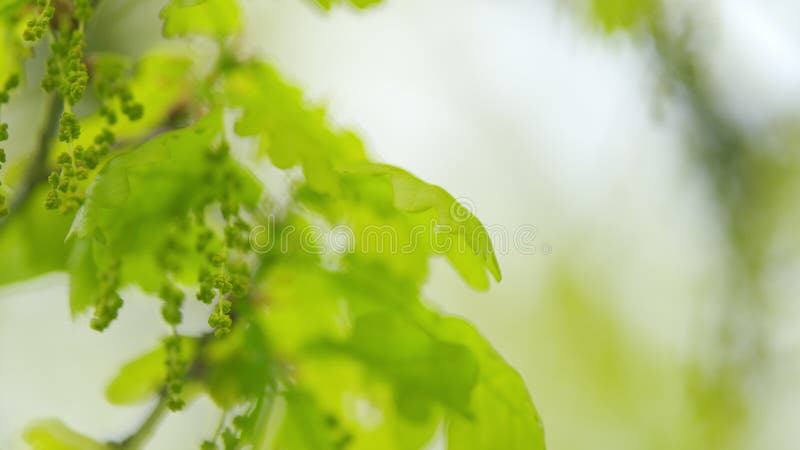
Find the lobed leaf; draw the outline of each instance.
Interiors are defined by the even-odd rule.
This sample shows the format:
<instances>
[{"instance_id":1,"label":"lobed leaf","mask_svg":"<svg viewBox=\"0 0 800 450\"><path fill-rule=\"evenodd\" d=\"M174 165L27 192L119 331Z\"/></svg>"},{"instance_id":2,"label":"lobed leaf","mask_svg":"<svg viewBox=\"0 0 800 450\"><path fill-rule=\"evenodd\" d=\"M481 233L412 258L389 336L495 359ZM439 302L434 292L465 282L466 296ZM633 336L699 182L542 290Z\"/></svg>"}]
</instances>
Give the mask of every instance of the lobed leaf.
<instances>
[{"instance_id":1,"label":"lobed leaf","mask_svg":"<svg viewBox=\"0 0 800 450\"><path fill-rule=\"evenodd\" d=\"M339 187L334 165L366 160L363 144L351 133L333 131L327 122L325 111L305 104L301 91L285 82L272 67L262 63L251 62L237 67L225 76L225 89L229 104L243 111L235 125L237 135L259 137L262 150L278 168L285 169L301 165L307 182L316 191L328 194L338 192Z\"/></svg>"},{"instance_id":2,"label":"lobed leaf","mask_svg":"<svg viewBox=\"0 0 800 450\"><path fill-rule=\"evenodd\" d=\"M448 430L448 448L452 450L491 450L499 448L510 450L542 450L546 449L542 423L521 376L509 365L502 358L477 331L474 327L461 319L447 318L441 322L438 328L439 335L463 344L469 347L478 360L480 368L480 376L470 403L472 417L450 415Z\"/></svg>"},{"instance_id":3,"label":"lobed leaf","mask_svg":"<svg viewBox=\"0 0 800 450\"><path fill-rule=\"evenodd\" d=\"M456 199L441 187L426 183L402 169L385 164L372 163L346 167L343 172L366 175L385 176L390 180L394 194L394 206L400 210L412 213L418 213L431 210L435 213L436 229L430 231L447 235L450 239L438 248L433 248L434 252L443 252L454 267L468 284L476 289L483 290L488 289L489 285L486 269L497 281L501 281L501 273L488 232L478 219L469 211L458 203Z\"/></svg>"}]
</instances>

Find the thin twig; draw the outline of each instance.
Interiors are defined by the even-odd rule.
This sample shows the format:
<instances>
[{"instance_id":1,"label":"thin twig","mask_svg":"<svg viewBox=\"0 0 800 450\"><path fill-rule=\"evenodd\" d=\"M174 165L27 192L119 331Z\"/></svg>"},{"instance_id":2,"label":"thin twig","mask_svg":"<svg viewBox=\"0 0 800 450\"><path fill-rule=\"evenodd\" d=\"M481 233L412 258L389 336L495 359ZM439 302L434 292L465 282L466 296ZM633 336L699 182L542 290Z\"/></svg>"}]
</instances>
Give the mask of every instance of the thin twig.
<instances>
[{"instance_id":1,"label":"thin twig","mask_svg":"<svg viewBox=\"0 0 800 450\"><path fill-rule=\"evenodd\" d=\"M137 450L145 447L144 445L151 437L167 410L167 398L166 394L160 395L157 403L139 428L126 438L119 442L109 444L109 447L118 450Z\"/></svg>"}]
</instances>

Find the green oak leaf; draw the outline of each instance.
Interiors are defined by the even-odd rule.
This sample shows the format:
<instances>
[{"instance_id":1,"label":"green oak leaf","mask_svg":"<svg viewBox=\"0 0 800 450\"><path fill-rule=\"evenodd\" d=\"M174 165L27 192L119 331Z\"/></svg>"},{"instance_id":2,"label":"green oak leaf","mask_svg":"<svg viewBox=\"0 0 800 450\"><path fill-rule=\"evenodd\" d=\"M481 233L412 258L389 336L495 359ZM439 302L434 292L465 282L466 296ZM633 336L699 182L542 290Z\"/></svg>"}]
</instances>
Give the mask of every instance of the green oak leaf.
<instances>
[{"instance_id":1,"label":"green oak leaf","mask_svg":"<svg viewBox=\"0 0 800 450\"><path fill-rule=\"evenodd\" d=\"M491 450L499 448L510 450L545 450L543 425L521 376L509 365L502 358L477 331L473 326L460 319L446 318L437 325L437 332L440 337L462 343L472 350L478 361L480 373L470 404L472 416L450 415L448 430L448 449L453 450Z\"/></svg>"},{"instance_id":2,"label":"green oak leaf","mask_svg":"<svg viewBox=\"0 0 800 450\"><path fill-rule=\"evenodd\" d=\"M235 68L225 75L225 90L231 107L240 108L242 112L235 124L237 135L259 137L261 149L278 168L285 169L300 165L309 185L318 192L333 193L339 191L339 183L334 164L357 162L366 160L363 144L351 132L335 131L330 127L324 110L313 107L305 102L301 91L285 82L272 67L266 64L253 62Z\"/></svg>"},{"instance_id":3,"label":"green oak leaf","mask_svg":"<svg viewBox=\"0 0 800 450\"><path fill-rule=\"evenodd\" d=\"M439 230L430 230L444 235L433 251L444 254L466 282L475 289L483 290L488 289L489 283L486 270L493 276L496 281L501 281L501 272L494 251L489 233L478 219L443 188L425 182L404 170L390 165L373 163L352 166L342 169L346 173L365 175L383 176L389 179L394 193L394 206L400 210L411 213L418 213L426 211L434 211L436 224Z\"/></svg>"}]
</instances>

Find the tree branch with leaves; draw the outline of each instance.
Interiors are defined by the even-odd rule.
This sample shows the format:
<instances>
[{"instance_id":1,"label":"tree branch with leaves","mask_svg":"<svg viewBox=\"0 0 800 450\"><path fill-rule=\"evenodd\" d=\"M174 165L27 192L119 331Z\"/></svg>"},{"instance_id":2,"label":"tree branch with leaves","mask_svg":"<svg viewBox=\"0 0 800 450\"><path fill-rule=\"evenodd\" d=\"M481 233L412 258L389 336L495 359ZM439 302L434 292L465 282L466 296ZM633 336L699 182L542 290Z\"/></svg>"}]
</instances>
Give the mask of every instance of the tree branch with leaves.
<instances>
[{"instance_id":1,"label":"tree branch with leaves","mask_svg":"<svg viewBox=\"0 0 800 450\"><path fill-rule=\"evenodd\" d=\"M14 183L12 208L0 231L0 248L18 258L0 263L0 283L12 283L55 271L69 274L72 315L92 314L90 326L101 333L125 313L123 287L135 287L160 300L165 333L161 345L121 368L105 392L111 405L154 403L152 413L125 439L105 443L102 437L90 438L51 418L31 426L24 435L34 449L143 449L167 412L179 412L199 396L209 396L218 406L221 418L217 430L205 430L202 442L188 436L184 448L331 449L419 449L444 428L451 449L543 449L542 424L520 376L499 356L469 323L431 309L421 294L431 257L445 257L469 285L482 291L501 276L487 230L446 191L396 167L375 162L354 133L333 127L322 109L311 104L268 63L238 51L244 13L236 0L167 1L160 13L167 44L136 57L92 48L94 3L85 0L15 0L0 8L3 52L15 55L0 73L10 73L7 88L39 78L48 99L48 118L22 178ZM291 231L321 223L329 227L347 226L356 237L353 252L309 252L302 235ZM411 231L422 226L426 233L411 252L392 252L361 236L372 226L389 226L403 245L419 236ZM201 302L208 311L206 330L198 335L188 333L183 312L186 302ZM280 202L257 174L268 166L285 172L287 197ZM34 52L48 55L41 75L22 62ZM379 411L378 423L359 416L355 397ZM207 41L208 53L188 54L181 42ZM254 230L266 227L265 242L282 242L266 250L253 242ZM377 2L351 0L350 6L365 8ZM453 244L443 249L431 244L435 238ZM334 2L318 1L327 10Z\"/></svg>"}]
</instances>

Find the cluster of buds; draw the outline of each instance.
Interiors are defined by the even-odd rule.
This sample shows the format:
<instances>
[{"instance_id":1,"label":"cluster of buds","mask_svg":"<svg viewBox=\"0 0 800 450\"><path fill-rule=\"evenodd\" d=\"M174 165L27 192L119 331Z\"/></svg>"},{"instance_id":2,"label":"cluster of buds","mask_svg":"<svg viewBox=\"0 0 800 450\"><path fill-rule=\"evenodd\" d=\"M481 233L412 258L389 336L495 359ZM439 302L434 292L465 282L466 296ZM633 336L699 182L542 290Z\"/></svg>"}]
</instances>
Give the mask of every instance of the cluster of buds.
<instances>
[{"instance_id":1,"label":"cluster of buds","mask_svg":"<svg viewBox=\"0 0 800 450\"><path fill-rule=\"evenodd\" d=\"M249 287L250 267L245 263L236 263L228 260L225 251L208 255L210 266L213 270L206 266L201 267L198 279L199 283L199 289L196 296L199 301L210 305L216 297L217 302L212 313L209 318L208 323L215 331L217 337L229 334L233 323L230 313L234 301L241 300L247 296Z\"/></svg>"},{"instance_id":2,"label":"cluster of buds","mask_svg":"<svg viewBox=\"0 0 800 450\"><path fill-rule=\"evenodd\" d=\"M163 301L161 309L162 319L172 328L172 335L164 340L167 355L166 364L166 387L167 405L171 410L176 411L183 408L184 402L181 396L185 375L185 364L181 359L181 339L175 328L183 321L182 308L185 297L184 293L171 279L171 274L179 271L183 260L188 250L181 240L179 230L183 229L183 220L178 220L177 228L170 231L156 255L156 261L164 274L164 280L158 295Z\"/></svg>"},{"instance_id":3,"label":"cluster of buds","mask_svg":"<svg viewBox=\"0 0 800 450\"><path fill-rule=\"evenodd\" d=\"M221 252L207 255L210 263L215 269L215 274L206 268L202 268L199 278L200 286L200 290L197 295L199 300L208 303L214 298L218 299L213 311L208 320L208 324L215 330L215 335L219 337L230 333L232 324L232 319L230 315L232 304L227 298L232 290L233 286L228 277L226 271L225 263L227 259L225 252Z\"/></svg>"},{"instance_id":4,"label":"cluster of buds","mask_svg":"<svg viewBox=\"0 0 800 450\"><path fill-rule=\"evenodd\" d=\"M144 110L143 105L135 101L131 91L125 81L125 77L128 66L127 61L122 58L113 56L102 56L93 61L93 85L101 104L99 112L111 126L117 122L116 110L113 105L115 99L119 100L120 110L132 121L136 121L142 117Z\"/></svg>"},{"instance_id":5,"label":"cluster of buds","mask_svg":"<svg viewBox=\"0 0 800 450\"><path fill-rule=\"evenodd\" d=\"M41 85L44 90L48 92L56 91L70 106L76 104L82 97L89 79L87 69L83 61L83 51L85 44L83 31L76 29L66 33L66 38L54 39L51 45L51 55L47 62L47 69Z\"/></svg>"},{"instance_id":6,"label":"cluster of buds","mask_svg":"<svg viewBox=\"0 0 800 450\"><path fill-rule=\"evenodd\" d=\"M216 304L212 313L209 317L208 323L215 331L215 336L219 337L227 335L231 332L232 323L232 319L230 315L232 303L228 300L221 298Z\"/></svg>"},{"instance_id":7,"label":"cluster of buds","mask_svg":"<svg viewBox=\"0 0 800 450\"><path fill-rule=\"evenodd\" d=\"M46 203L47 209L58 209L61 213L68 214L78 209L84 203L84 196L79 187L80 183L88 179L90 172L98 166L101 158L107 155L115 140L114 134L107 128L103 128L99 134L95 136L93 144L85 148L81 145L76 145L71 154L67 152L61 153L57 160L57 169L50 174L48 179L51 189L48 193ZM63 142L73 142L80 134L80 126L77 119L71 112L64 112L61 119L59 133L59 139Z\"/></svg>"},{"instance_id":8,"label":"cluster of buds","mask_svg":"<svg viewBox=\"0 0 800 450\"><path fill-rule=\"evenodd\" d=\"M236 249L246 251L249 249L250 243L249 238L251 230L251 226L247 222L237 215L235 216L231 216L224 228L225 242L227 247L231 249Z\"/></svg>"},{"instance_id":9,"label":"cluster of buds","mask_svg":"<svg viewBox=\"0 0 800 450\"><path fill-rule=\"evenodd\" d=\"M241 190L241 182L234 172L223 170L210 170L206 177L222 189L210 202L219 202L220 213L225 221L221 251L208 251L212 243L219 244L215 240L215 233L203 223L204 209L195 214L200 222L200 230L197 235L196 250L206 256L209 265L202 266L198 277L199 289L196 295L199 301L209 304L217 300L212 313L209 318L208 323L215 331L217 337L230 334L233 323L231 310L234 303L245 299L248 294L250 274L250 268L245 262L237 262L236 254L247 254L249 250L249 234L251 227L240 215L239 195ZM226 167L225 160L229 158L230 148L228 142L223 139L219 144L209 147L206 154L212 168Z\"/></svg>"},{"instance_id":10,"label":"cluster of buds","mask_svg":"<svg viewBox=\"0 0 800 450\"><path fill-rule=\"evenodd\" d=\"M101 159L107 155L115 141L115 134L106 125L94 138L93 143L85 147L78 145L69 153L61 154L57 160L58 166L48 179L51 189L47 196L46 205L47 209L57 209L66 214L73 212L83 204L84 196L80 188L80 183L88 179L91 171L97 167ZM67 105L73 105L80 100L88 82L88 73L83 61L83 32L79 29L71 32L67 40L55 40L51 46L52 53L47 65L47 73L42 82L43 88L48 91L56 91L65 101ZM95 82L99 96L104 103L110 98L119 97L123 111L131 121L142 117L143 109L141 104L134 102L129 90L120 80L124 71L124 65L105 63L108 59L98 64ZM59 141L71 144L81 138L81 128L79 120L69 109L61 115L58 134ZM99 109L99 113L105 118L108 125L116 124L116 114L113 108L104 104ZM90 15L91 5L87 2L76 2L75 7L79 18ZM63 67L67 68L64 74Z\"/></svg>"},{"instance_id":11,"label":"cluster of buds","mask_svg":"<svg viewBox=\"0 0 800 450\"><path fill-rule=\"evenodd\" d=\"M162 285L159 296L163 301L161 312L166 323L172 326L176 326L182 322L182 314L181 310L185 296L183 291L172 283L167 282Z\"/></svg>"},{"instance_id":12,"label":"cluster of buds","mask_svg":"<svg viewBox=\"0 0 800 450\"><path fill-rule=\"evenodd\" d=\"M166 386L167 407L174 412L180 410L186 405L181 395L184 386L186 374L186 364L181 356L181 337L177 335L173 335L165 338L164 343L166 351L166 365L167 369Z\"/></svg>"},{"instance_id":13,"label":"cluster of buds","mask_svg":"<svg viewBox=\"0 0 800 450\"><path fill-rule=\"evenodd\" d=\"M92 13L92 8L90 0L73 0L73 9L74 17L80 21L84 23L88 20Z\"/></svg>"},{"instance_id":14,"label":"cluster of buds","mask_svg":"<svg viewBox=\"0 0 800 450\"><path fill-rule=\"evenodd\" d=\"M41 40L44 36L52 20L55 13L55 9L50 0L37 0L37 6L39 9L39 14L34 18L28 21L22 35L24 40L32 43Z\"/></svg>"},{"instance_id":15,"label":"cluster of buds","mask_svg":"<svg viewBox=\"0 0 800 450\"><path fill-rule=\"evenodd\" d=\"M18 75L12 75L6 82L2 89L0 91L0 107L8 102L10 98L9 92L20 84ZM5 217L9 213L6 197L2 190L2 183L0 183L0 218ZM9 139L8 124L0 122L0 143ZM6 162L6 153L4 148L0 147L0 170Z\"/></svg>"},{"instance_id":16,"label":"cluster of buds","mask_svg":"<svg viewBox=\"0 0 800 450\"><path fill-rule=\"evenodd\" d=\"M165 239L156 254L156 259L159 266L165 273L174 273L181 271L182 262L189 251L187 247L181 240L177 232L171 232Z\"/></svg>"},{"instance_id":17,"label":"cluster of buds","mask_svg":"<svg viewBox=\"0 0 800 450\"><path fill-rule=\"evenodd\" d=\"M94 316L91 320L90 324L91 328L97 331L103 331L117 318L119 309L122 307L123 301L117 292L120 281L120 264L117 259L108 265L100 275L99 284L99 291L95 303L95 307Z\"/></svg>"},{"instance_id":18,"label":"cluster of buds","mask_svg":"<svg viewBox=\"0 0 800 450\"><path fill-rule=\"evenodd\" d=\"M134 101L133 97L129 89L125 88L120 90L118 97L120 101L122 112L127 116L129 120L134 121L139 120L143 115L144 110L142 104Z\"/></svg>"},{"instance_id":19,"label":"cluster of buds","mask_svg":"<svg viewBox=\"0 0 800 450\"><path fill-rule=\"evenodd\" d=\"M232 319L230 315L231 309L233 302L244 300L248 294L249 288L250 267L245 263L238 263L230 262L224 266L221 271L212 277L213 286L219 293L219 299L215 307L214 311L209 318L209 325L216 330L215 335L220 336L230 333L232 324Z\"/></svg>"},{"instance_id":20,"label":"cluster of buds","mask_svg":"<svg viewBox=\"0 0 800 450\"><path fill-rule=\"evenodd\" d=\"M204 266L200 269L200 273L198 277L199 287L198 293L196 295L197 299L204 304L211 304L216 296L214 289L213 277L208 268Z\"/></svg>"},{"instance_id":21,"label":"cluster of buds","mask_svg":"<svg viewBox=\"0 0 800 450\"><path fill-rule=\"evenodd\" d=\"M198 254L205 255L207 263L201 266L199 270L198 277L199 289L195 297L204 304L211 304L217 296L214 279L218 275L211 272L216 272L221 269L228 256L222 251L214 251L213 249L219 247L219 243L213 230L206 225L204 217L205 212L205 208L198 208L194 214L198 230L196 234L195 249Z\"/></svg>"},{"instance_id":22,"label":"cluster of buds","mask_svg":"<svg viewBox=\"0 0 800 450\"><path fill-rule=\"evenodd\" d=\"M7 203L7 199L1 188L3 187L0 183L0 218L7 216L9 212L9 209ZM6 161L6 155L4 149L0 148L0 169Z\"/></svg>"},{"instance_id":23,"label":"cluster of buds","mask_svg":"<svg viewBox=\"0 0 800 450\"><path fill-rule=\"evenodd\" d=\"M241 444L242 436L253 428L255 424L258 408L251 408L248 412L235 416L230 425L224 428L220 434L219 432L212 439L203 441L200 448L202 450L219 450L220 448L216 442L220 437L223 444L223 448L226 450L239 448Z\"/></svg>"},{"instance_id":24,"label":"cluster of buds","mask_svg":"<svg viewBox=\"0 0 800 450\"><path fill-rule=\"evenodd\" d=\"M7 199L1 188L3 187L0 183L0 219L8 215L9 211L7 203ZM0 127L0 142L6 140L8 136L7 129L7 124L1 122ZM0 148L0 169L4 165L6 161L6 156L4 148Z\"/></svg>"},{"instance_id":25,"label":"cluster of buds","mask_svg":"<svg viewBox=\"0 0 800 450\"><path fill-rule=\"evenodd\" d=\"M20 82L19 75L13 73L6 81L2 88L0 88L0 105L8 103L10 99L10 91L17 87Z\"/></svg>"},{"instance_id":26,"label":"cluster of buds","mask_svg":"<svg viewBox=\"0 0 800 450\"><path fill-rule=\"evenodd\" d=\"M47 209L57 209L62 213L67 214L75 211L84 203L84 196L78 189L78 181L86 178L87 172L83 169L78 167L70 153L64 152L59 155L57 162L57 170L51 173L48 179L51 189L47 195L45 205ZM83 154L82 148L79 148L80 153Z\"/></svg>"},{"instance_id":27,"label":"cluster of buds","mask_svg":"<svg viewBox=\"0 0 800 450\"><path fill-rule=\"evenodd\" d=\"M79 122L75 115L69 111L65 111L60 118L58 137L61 142L69 143L79 138L81 131Z\"/></svg>"}]
</instances>

